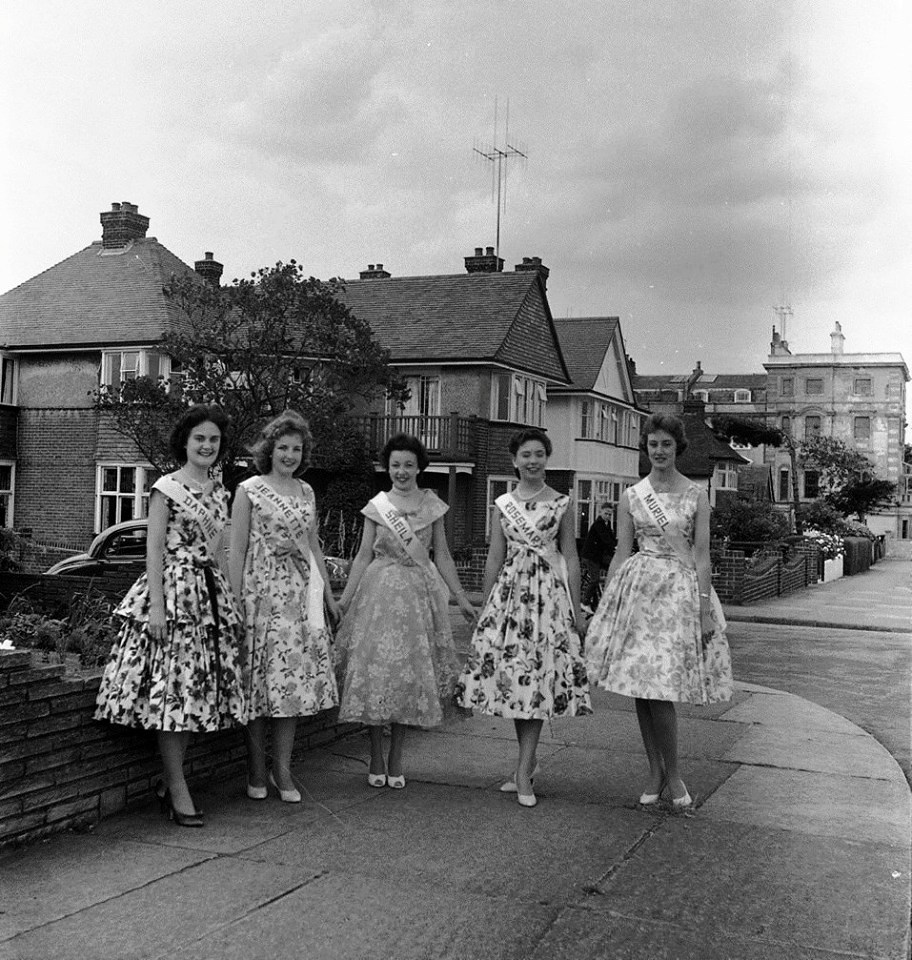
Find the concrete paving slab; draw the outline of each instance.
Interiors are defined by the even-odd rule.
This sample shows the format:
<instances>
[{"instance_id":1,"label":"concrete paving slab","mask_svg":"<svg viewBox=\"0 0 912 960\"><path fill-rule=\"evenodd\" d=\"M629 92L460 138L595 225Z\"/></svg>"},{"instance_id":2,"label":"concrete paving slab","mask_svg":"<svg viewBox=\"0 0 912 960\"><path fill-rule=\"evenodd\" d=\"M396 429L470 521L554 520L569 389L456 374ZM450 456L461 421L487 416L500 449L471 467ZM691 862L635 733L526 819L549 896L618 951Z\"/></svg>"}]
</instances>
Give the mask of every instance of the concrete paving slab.
<instances>
[{"instance_id":1,"label":"concrete paving slab","mask_svg":"<svg viewBox=\"0 0 912 960\"><path fill-rule=\"evenodd\" d=\"M388 791L379 803L351 808L338 820L323 819L299 831L243 852L241 856L273 863L294 863L313 871L350 872L385 878L407 878L413 882L519 900L566 903L578 897L582 889L602 877L641 840L657 819L638 812L559 802L543 802L531 810L520 807L511 795L418 783L399 791Z\"/></svg>"},{"instance_id":2,"label":"concrete paving slab","mask_svg":"<svg viewBox=\"0 0 912 960\"><path fill-rule=\"evenodd\" d=\"M614 915L595 918L588 907L571 907L564 910L531 955L528 960L798 960L794 944L779 943L766 939L754 939L713 931L712 935L679 929L676 925ZM801 960L852 960L849 955L841 951L837 953L803 947L800 956Z\"/></svg>"},{"instance_id":3,"label":"concrete paving slab","mask_svg":"<svg viewBox=\"0 0 912 960\"><path fill-rule=\"evenodd\" d=\"M816 949L843 954L895 958L905 957L909 921L908 857L898 866L901 850L887 845L817 837L790 831L711 821L700 818L666 820L664 829L640 846L618 871L599 886L599 894L588 898L586 905L618 915L672 925L684 933L701 933L709 940L717 934L792 945L792 958L804 957L806 950ZM904 871L900 878L891 876L896 869Z\"/></svg>"},{"instance_id":4,"label":"concrete paving slab","mask_svg":"<svg viewBox=\"0 0 912 960\"><path fill-rule=\"evenodd\" d=\"M564 800L580 804L598 804L637 807L637 799L648 781L648 765L642 748L636 753L606 752L568 746L549 761L535 782L536 794L541 801ZM684 776L690 793L698 804L715 791L737 770L737 765L691 757L683 765Z\"/></svg>"},{"instance_id":5,"label":"concrete paving slab","mask_svg":"<svg viewBox=\"0 0 912 960\"><path fill-rule=\"evenodd\" d=\"M723 759L730 762L792 769L833 773L842 775L887 780L905 784L903 773L894 758L874 739L856 728L853 734L835 733L825 729L812 727L795 730L779 726L753 725L726 752Z\"/></svg>"},{"instance_id":6,"label":"concrete paving slab","mask_svg":"<svg viewBox=\"0 0 912 960\"><path fill-rule=\"evenodd\" d=\"M857 725L823 707L791 694L768 689L760 689L753 693L749 699L735 706L721 718L725 722L751 723L793 731L816 729L838 732L848 735L858 735L861 731Z\"/></svg>"},{"instance_id":7,"label":"concrete paving slab","mask_svg":"<svg viewBox=\"0 0 912 960\"><path fill-rule=\"evenodd\" d=\"M537 903L472 895L454 890L416 884L405 874L382 879L351 874L334 874L319 879L170 954L168 960L278 960L291 957L318 960L525 960L554 918L557 910Z\"/></svg>"},{"instance_id":8,"label":"concrete paving slab","mask_svg":"<svg viewBox=\"0 0 912 960\"><path fill-rule=\"evenodd\" d=\"M173 956L178 948L253 912L279 897L286 896L313 880L314 876L303 869L287 865L267 864L230 858L217 858L168 876L87 910L22 934L4 946L19 960L135 960ZM295 955L286 952L275 956Z\"/></svg>"},{"instance_id":9,"label":"concrete paving slab","mask_svg":"<svg viewBox=\"0 0 912 960\"><path fill-rule=\"evenodd\" d=\"M96 837L69 834L54 839L46 844L38 844L4 853L0 859L0 941L26 930L44 925L132 890L141 888L161 878L209 859L206 853L168 847L148 846L126 840L102 840Z\"/></svg>"},{"instance_id":10,"label":"concrete paving slab","mask_svg":"<svg viewBox=\"0 0 912 960\"><path fill-rule=\"evenodd\" d=\"M701 810L701 818L748 823L826 837L894 845L899 849L909 850L911 815L909 788L901 782L845 777L832 774L758 767L742 766L706 801Z\"/></svg>"}]
</instances>

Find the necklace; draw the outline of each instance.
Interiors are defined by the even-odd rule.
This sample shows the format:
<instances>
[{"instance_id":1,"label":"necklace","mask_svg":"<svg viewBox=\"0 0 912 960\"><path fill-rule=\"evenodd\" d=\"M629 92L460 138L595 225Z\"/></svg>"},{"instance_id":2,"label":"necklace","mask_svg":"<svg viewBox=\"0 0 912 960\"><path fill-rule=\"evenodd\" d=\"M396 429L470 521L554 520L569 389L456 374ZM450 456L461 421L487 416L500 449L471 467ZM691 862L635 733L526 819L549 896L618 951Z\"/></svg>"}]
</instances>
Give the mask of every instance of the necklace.
<instances>
[{"instance_id":1,"label":"necklace","mask_svg":"<svg viewBox=\"0 0 912 960\"><path fill-rule=\"evenodd\" d=\"M545 489L546 483L542 482L539 487L527 495L523 495L519 493L519 487L514 488L513 493L514 497L522 502L525 502L533 499Z\"/></svg>"}]
</instances>

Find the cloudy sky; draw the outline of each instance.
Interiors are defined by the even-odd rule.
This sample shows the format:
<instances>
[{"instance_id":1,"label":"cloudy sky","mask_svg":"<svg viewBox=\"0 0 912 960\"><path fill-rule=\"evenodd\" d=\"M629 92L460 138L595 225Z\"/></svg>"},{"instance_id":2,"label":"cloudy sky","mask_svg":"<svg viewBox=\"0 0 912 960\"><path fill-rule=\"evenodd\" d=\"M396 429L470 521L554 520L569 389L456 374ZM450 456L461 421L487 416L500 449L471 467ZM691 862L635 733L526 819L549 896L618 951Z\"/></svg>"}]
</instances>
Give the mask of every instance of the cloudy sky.
<instances>
[{"instance_id":1,"label":"cloudy sky","mask_svg":"<svg viewBox=\"0 0 912 960\"><path fill-rule=\"evenodd\" d=\"M572 0L564 4L534 0L156 0L34 0L4 5L0 60L4 112L0 292L9 289L100 237L99 213L126 199L151 218L150 233L188 263L212 250L230 278L295 257L314 275L354 277L370 263L382 262L393 275L460 272L464 256L496 241L491 166L472 150L502 144L508 103L510 142L529 157L509 166L500 249L508 267L536 254L552 269L548 292L555 316L617 315L640 372L688 371L698 359L712 372L763 371L776 304L789 303L794 313L786 333L794 352L826 352L834 320L842 321L847 351L901 351L912 364L912 176L909 11L903 0Z\"/></svg>"}]
</instances>

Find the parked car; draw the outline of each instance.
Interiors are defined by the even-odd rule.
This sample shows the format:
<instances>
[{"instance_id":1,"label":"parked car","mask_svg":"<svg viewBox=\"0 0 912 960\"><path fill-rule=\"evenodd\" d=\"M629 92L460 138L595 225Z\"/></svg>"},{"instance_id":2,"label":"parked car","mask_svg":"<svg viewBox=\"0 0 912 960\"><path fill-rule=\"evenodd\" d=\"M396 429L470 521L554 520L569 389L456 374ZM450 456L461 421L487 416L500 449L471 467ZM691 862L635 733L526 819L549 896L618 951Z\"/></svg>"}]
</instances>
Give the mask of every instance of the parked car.
<instances>
[{"instance_id":1,"label":"parked car","mask_svg":"<svg viewBox=\"0 0 912 960\"><path fill-rule=\"evenodd\" d=\"M89 576L94 577L124 573L137 577L145 571L147 530L147 519L139 519L122 522L107 528L95 537L87 552L75 555L58 562L45 571L45 575L76 576ZM350 561L327 555L325 562L333 590L343 590L349 572Z\"/></svg>"}]
</instances>

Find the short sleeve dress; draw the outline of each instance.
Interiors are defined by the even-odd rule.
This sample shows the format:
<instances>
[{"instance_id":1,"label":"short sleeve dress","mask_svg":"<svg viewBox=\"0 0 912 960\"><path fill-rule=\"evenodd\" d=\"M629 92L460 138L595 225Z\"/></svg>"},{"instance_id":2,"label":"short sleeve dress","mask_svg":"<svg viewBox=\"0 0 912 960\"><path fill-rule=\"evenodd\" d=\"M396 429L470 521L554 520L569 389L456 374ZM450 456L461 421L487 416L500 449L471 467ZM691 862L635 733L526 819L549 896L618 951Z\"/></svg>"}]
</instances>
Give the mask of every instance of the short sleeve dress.
<instances>
[{"instance_id":1,"label":"short sleeve dress","mask_svg":"<svg viewBox=\"0 0 912 960\"><path fill-rule=\"evenodd\" d=\"M374 725L390 722L428 728L440 725L449 715L455 715L453 693L460 666L455 648L449 616L449 590L434 565L419 565L402 546L397 536L386 526L375 506L369 502L361 512L376 525L372 560L363 575L335 639L343 681L339 719ZM431 548L433 523L445 514L448 508L433 491L425 490L417 511L404 515L426 550Z\"/></svg>"},{"instance_id":2,"label":"short sleeve dress","mask_svg":"<svg viewBox=\"0 0 912 960\"><path fill-rule=\"evenodd\" d=\"M633 522L639 551L625 561L613 576L591 621L587 634L587 649L590 679L604 689L631 697L704 705L732 698L732 669L722 610L715 592L711 590L711 603L716 629L705 648L701 639L699 587L694 562L685 563L661 533L637 495L628 489L625 494ZM656 493L673 531L677 532L692 551L700 487L694 483L682 492Z\"/></svg>"},{"instance_id":3,"label":"short sleeve dress","mask_svg":"<svg viewBox=\"0 0 912 960\"><path fill-rule=\"evenodd\" d=\"M532 502L515 501L534 525L545 549L534 549L510 519L502 514L500 519L507 546L503 567L480 615L472 640L472 652L457 686L457 703L486 714L515 719L539 719L592 713L586 670L579 638L573 626L573 614L566 581L564 561L557 549L560 522L570 503L568 496L560 495L551 500Z\"/></svg>"},{"instance_id":4,"label":"short sleeve dress","mask_svg":"<svg viewBox=\"0 0 912 960\"><path fill-rule=\"evenodd\" d=\"M209 552L199 522L184 508L170 500L162 568L167 636L163 641L153 640L148 630L150 599L146 573L140 576L114 612L124 622L101 681L95 718L133 727L171 732L219 730L248 720L238 657L241 620L226 578ZM185 488L206 507L222 528L228 520L227 493L222 485L214 482L202 491Z\"/></svg>"},{"instance_id":5,"label":"short sleeve dress","mask_svg":"<svg viewBox=\"0 0 912 960\"><path fill-rule=\"evenodd\" d=\"M300 496L287 498L266 488L262 478L254 477L241 484L251 503L250 531L242 578L242 664L250 718L310 716L339 703L332 657L332 638L324 623L311 623L308 600L310 581L310 552L308 544L295 541L289 519L269 494L285 501L309 529L315 521L315 499L312 487L302 482Z\"/></svg>"}]
</instances>

